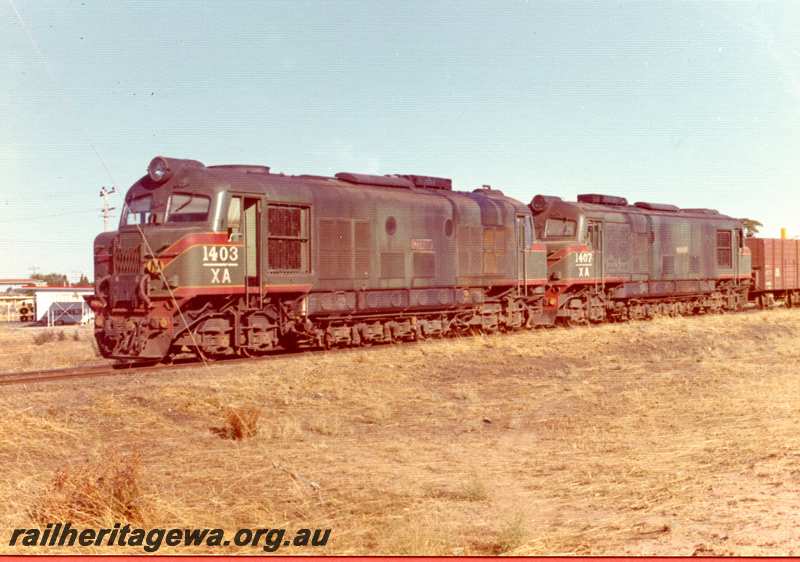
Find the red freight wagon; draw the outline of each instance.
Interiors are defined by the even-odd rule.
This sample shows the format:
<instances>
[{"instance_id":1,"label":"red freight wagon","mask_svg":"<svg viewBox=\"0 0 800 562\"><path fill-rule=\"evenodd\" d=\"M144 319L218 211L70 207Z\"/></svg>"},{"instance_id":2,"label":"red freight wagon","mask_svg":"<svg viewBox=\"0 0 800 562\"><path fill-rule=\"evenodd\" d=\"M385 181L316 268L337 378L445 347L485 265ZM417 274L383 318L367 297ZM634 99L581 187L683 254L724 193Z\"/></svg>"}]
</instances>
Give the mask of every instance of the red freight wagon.
<instances>
[{"instance_id":1,"label":"red freight wagon","mask_svg":"<svg viewBox=\"0 0 800 562\"><path fill-rule=\"evenodd\" d=\"M753 285L751 289L762 307L771 305L775 298L782 298L789 307L800 304L800 240L749 238L746 243L752 254Z\"/></svg>"}]
</instances>

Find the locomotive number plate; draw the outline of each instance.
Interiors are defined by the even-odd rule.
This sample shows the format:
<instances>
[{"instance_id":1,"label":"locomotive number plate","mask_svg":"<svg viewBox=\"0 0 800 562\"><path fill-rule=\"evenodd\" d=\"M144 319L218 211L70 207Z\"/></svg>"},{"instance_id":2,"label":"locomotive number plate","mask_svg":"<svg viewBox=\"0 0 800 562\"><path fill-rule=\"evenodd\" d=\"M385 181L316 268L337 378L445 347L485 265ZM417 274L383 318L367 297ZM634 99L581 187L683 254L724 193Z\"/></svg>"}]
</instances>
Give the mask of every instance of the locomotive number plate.
<instances>
[{"instance_id":1,"label":"locomotive number plate","mask_svg":"<svg viewBox=\"0 0 800 562\"><path fill-rule=\"evenodd\" d=\"M575 255L575 261L578 271L578 278L587 278L591 277L591 268L593 261L593 252L577 252Z\"/></svg>"},{"instance_id":2,"label":"locomotive number plate","mask_svg":"<svg viewBox=\"0 0 800 562\"><path fill-rule=\"evenodd\" d=\"M239 246L203 246L203 266L209 268L211 276L211 284L231 284L231 279L230 268L239 266Z\"/></svg>"}]
</instances>

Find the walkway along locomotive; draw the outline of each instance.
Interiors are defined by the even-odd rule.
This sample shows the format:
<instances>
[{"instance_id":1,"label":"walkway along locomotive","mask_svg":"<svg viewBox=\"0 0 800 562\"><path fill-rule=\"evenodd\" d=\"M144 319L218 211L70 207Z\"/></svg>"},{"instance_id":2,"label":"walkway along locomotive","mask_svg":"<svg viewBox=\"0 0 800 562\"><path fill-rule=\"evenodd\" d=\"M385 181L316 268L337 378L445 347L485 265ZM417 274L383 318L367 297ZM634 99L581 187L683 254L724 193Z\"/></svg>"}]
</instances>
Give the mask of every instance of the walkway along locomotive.
<instances>
[{"instance_id":1,"label":"walkway along locomotive","mask_svg":"<svg viewBox=\"0 0 800 562\"><path fill-rule=\"evenodd\" d=\"M641 203L630 206L623 198L583 194L575 204L539 195L528 206L487 187L468 192L453 191L450 179L416 175L377 175L340 173L333 177L274 174L265 166L228 165L206 166L196 161L155 157L146 174L128 190L118 231L99 235L94 242L96 294L89 301L96 314L95 335L103 356L123 360L156 361L189 350L206 358L261 354L279 348L347 346L566 323L578 323L738 309L746 302L750 265L740 222L711 210L681 210L670 206Z\"/></svg>"}]
</instances>

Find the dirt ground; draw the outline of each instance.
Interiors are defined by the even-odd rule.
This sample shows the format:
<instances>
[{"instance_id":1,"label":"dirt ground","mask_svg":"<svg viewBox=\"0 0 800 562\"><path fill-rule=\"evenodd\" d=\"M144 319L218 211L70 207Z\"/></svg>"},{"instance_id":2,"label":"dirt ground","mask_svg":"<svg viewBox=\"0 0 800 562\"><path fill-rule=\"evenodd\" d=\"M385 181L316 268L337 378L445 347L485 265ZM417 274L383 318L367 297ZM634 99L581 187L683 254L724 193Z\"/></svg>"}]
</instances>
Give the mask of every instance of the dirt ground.
<instances>
[{"instance_id":1,"label":"dirt ground","mask_svg":"<svg viewBox=\"0 0 800 562\"><path fill-rule=\"evenodd\" d=\"M66 519L89 526L129 520L144 527L330 527L331 540L323 550L284 549L283 554L637 554L800 555L800 377L800 310L746 313L430 342L332 354L285 357L243 366L216 366L148 376L140 374L5 388L0 399L0 546L4 553L22 553L7 546L10 529ZM16 348L35 362L52 351L63 364L61 341L29 346ZM69 343L77 358L95 360L89 340ZM261 554L261 549L228 547L207 551ZM39 548L23 552L79 552Z\"/></svg>"}]
</instances>

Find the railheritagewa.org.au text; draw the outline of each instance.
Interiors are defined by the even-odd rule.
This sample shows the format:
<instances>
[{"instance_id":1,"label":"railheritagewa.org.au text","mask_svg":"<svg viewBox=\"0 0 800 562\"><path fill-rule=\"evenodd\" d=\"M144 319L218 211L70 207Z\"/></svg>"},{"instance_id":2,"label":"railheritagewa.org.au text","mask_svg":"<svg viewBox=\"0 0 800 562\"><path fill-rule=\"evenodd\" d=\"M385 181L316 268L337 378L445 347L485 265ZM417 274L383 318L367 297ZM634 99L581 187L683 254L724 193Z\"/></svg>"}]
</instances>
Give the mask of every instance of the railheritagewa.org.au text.
<instances>
[{"instance_id":1,"label":"railheritagewa.org.au text","mask_svg":"<svg viewBox=\"0 0 800 562\"><path fill-rule=\"evenodd\" d=\"M149 553L155 552L164 546L173 547L254 547L270 553L282 548L297 548L324 547L331 537L331 529L300 529L294 532L278 528L240 528L231 535L220 528L158 528L146 529L118 523L110 528L77 528L68 523L49 523L43 528L17 528L12 530L8 546L25 547L115 547L140 549Z\"/></svg>"}]
</instances>

